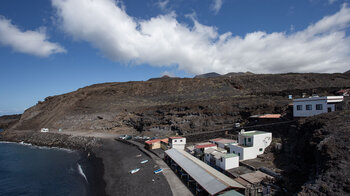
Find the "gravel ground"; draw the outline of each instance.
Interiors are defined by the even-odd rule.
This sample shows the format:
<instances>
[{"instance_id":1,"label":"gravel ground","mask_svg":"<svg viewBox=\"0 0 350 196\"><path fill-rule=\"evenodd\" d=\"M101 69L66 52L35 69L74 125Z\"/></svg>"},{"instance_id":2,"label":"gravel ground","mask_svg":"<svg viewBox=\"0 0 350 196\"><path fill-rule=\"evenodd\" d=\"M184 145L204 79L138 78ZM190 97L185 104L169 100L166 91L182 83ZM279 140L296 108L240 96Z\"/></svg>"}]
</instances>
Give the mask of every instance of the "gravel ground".
<instances>
[{"instance_id":1,"label":"gravel ground","mask_svg":"<svg viewBox=\"0 0 350 196\"><path fill-rule=\"evenodd\" d=\"M94 150L97 157L103 158L104 172L104 180L106 183L106 191L108 195L126 195L130 196L135 195L135 196L144 195L172 195L170 187L163 174L154 174L153 171L159 168L150 157L147 156L135 147L118 142L112 139L102 139L102 147ZM134 174L130 174L129 170L140 168L140 171ZM140 162L146 159L149 161L142 165ZM142 155L139 158L138 155Z\"/></svg>"}]
</instances>

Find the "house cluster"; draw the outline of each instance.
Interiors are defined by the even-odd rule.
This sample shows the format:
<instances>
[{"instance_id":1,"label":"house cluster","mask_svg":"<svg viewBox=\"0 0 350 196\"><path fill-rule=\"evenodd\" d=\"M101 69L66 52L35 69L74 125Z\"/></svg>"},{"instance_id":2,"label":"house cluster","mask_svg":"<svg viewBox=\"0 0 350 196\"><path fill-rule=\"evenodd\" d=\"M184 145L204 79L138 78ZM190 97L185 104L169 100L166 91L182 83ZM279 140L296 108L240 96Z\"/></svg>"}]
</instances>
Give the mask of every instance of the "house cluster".
<instances>
[{"instance_id":1,"label":"house cluster","mask_svg":"<svg viewBox=\"0 0 350 196\"><path fill-rule=\"evenodd\" d=\"M145 141L145 147L151 150L160 149L164 149L164 159L171 167L188 185L193 184L197 193L203 192L210 195L239 195L245 190L245 195L258 195L262 192L259 187L267 188L261 185L261 181L265 179L272 179L276 174L271 171L255 171L241 174L237 171L245 167L239 167L241 163L247 167L247 162L240 162L247 160L254 159L263 154L272 141L272 133L257 130L249 131L242 130L238 133L237 140L222 138L213 139L190 146L186 145L186 138L178 136L161 139L156 139ZM293 99L293 104L291 104L287 113L290 117L306 117L339 110L344 109L344 102L350 103L348 99L349 90L347 89L340 92L343 96L328 96L322 97L316 96ZM249 125L283 122L286 118L286 114L265 114L249 116ZM236 123L235 128L241 127L239 123ZM291 95L288 99L292 99Z\"/></svg>"},{"instance_id":2,"label":"house cluster","mask_svg":"<svg viewBox=\"0 0 350 196\"><path fill-rule=\"evenodd\" d=\"M186 137L172 137L161 139L150 140L145 142L146 148L153 149L166 149L164 152L164 159L168 164L181 178L189 187L194 187L197 194L219 195L224 194L243 195L238 192L244 193L243 192L248 190L246 183L250 185L258 179L260 181L269 175L253 172L245 180L244 176L237 178L232 178L225 175L226 171L239 166L241 160L253 159L264 152L265 148L270 145L272 138L272 134L267 132L259 131L246 131L242 130L238 136L238 140L227 139L223 138L218 138L207 141L209 142L198 143L195 145L186 147Z\"/></svg>"},{"instance_id":3,"label":"house cluster","mask_svg":"<svg viewBox=\"0 0 350 196\"><path fill-rule=\"evenodd\" d=\"M241 130L238 135L238 141L229 139L219 138L213 139L208 142L201 143L191 146L186 147L186 151L200 159L209 165L219 170L228 170L234 168L239 167L239 161L257 158L257 156L263 154L266 148L271 144L272 138L272 133L260 131L247 131ZM159 149L167 150L168 149L172 149L185 150L186 142L186 138L177 136L178 137L172 137L160 139L149 140L145 142L145 147L150 150Z\"/></svg>"},{"instance_id":4,"label":"house cluster","mask_svg":"<svg viewBox=\"0 0 350 196\"><path fill-rule=\"evenodd\" d=\"M238 136L238 141L229 139L218 138L210 140L209 142L199 143L193 146L186 147L187 152L201 159L206 163L219 170L228 170L234 168L239 167L239 161L257 158L257 156L263 154L266 148L271 144L272 138L272 134L268 132L258 131L246 131L242 130Z\"/></svg>"},{"instance_id":5,"label":"house cluster","mask_svg":"<svg viewBox=\"0 0 350 196\"><path fill-rule=\"evenodd\" d=\"M172 148L180 149L184 150L185 148L186 142L186 138L184 137L180 137L176 136L178 137L172 137L161 139L156 139L145 141L145 148L152 150L156 149L160 149L166 150Z\"/></svg>"}]
</instances>

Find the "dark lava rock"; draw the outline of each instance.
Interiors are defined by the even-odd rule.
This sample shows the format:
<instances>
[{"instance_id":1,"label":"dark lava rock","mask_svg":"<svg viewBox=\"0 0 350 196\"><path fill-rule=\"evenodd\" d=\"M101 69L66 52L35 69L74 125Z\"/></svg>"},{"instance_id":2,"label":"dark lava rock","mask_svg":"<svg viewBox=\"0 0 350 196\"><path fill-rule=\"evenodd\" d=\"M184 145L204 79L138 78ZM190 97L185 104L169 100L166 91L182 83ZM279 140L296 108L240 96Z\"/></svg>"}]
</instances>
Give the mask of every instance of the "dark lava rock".
<instances>
[{"instance_id":1,"label":"dark lava rock","mask_svg":"<svg viewBox=\"0 0 350 196\"><path fill-rule=\"evenodd\" d=\"M198 75L197 75L193 78L206 78L217 77L221 76L221 75L215 72L211 72L209 73Z\"/></svg>"}]
</instances>

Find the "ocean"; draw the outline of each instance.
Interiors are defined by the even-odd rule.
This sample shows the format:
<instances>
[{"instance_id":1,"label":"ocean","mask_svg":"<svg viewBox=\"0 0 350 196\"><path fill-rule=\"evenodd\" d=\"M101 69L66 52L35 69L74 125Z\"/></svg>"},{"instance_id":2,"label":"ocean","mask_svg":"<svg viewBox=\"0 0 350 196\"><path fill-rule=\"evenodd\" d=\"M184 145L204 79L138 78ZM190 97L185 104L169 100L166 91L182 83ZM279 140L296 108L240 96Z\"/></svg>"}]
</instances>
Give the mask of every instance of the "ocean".
<instances>
[{"instance_id":1,"label":"ocean","mask_svg":"<svg viewBox=\"0 0 350 196\"><path fill-rule=\"evenodd\" d=\"M0 142L0 196L15 196L19 195L32 196L37 196L41 195L46 196L59 196L79 196L90 195L89 192L88 180L85 175L83 167L79 164L83 156L78 152L64 149L41 147L34 146L23 144Z\"/></svg>"}]
</instances>

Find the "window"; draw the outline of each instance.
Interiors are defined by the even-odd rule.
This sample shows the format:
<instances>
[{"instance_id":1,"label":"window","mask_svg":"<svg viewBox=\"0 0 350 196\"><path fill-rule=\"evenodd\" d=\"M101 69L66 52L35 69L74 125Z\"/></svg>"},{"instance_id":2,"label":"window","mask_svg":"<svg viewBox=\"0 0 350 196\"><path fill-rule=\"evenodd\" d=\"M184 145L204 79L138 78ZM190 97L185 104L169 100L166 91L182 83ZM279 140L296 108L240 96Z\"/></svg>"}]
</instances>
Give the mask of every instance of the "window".
<instances>
[{"instance_id":1,"label":"window","mask_svg":"<svg viewBox=\"0 0 350 196\"><path fill-rule=\"evenodd\" d=\"M182 142L182 140L179 141Z\"/></svg>"},{"instance_id":2,"label":"window","mask_svg":"<svg viewBox=\"0 0 350 196\"><path fill-rule=\"evenodd\" d=\"M264 150L261 148L259 148L259 151L262 152Z\"/></svg>"},{"instance_id":3,"label":"window","mask_svg":"<svg viewBox=\"0 0 350 196\"><path fill-rule=\"evenodd\" d=\"M302 105L297 105L297 110L302 110Z\"/></svg>"},{"instance_id":4,"label":"window","mask_svg":"<svg viewBox=\"0 0 350 196\"><path fill-rule=\"evenodd\" d=\"M316 104L316 110L322 110L323 109L323 105L321 104Z\"/></svg>"},{"instance_id":5,"label":"window","mask_svg":"<svg viewBox=\"0 0 350 196\"><path fill-rule=\"evenodd\" d=\"M238 153L238 156L240 156L240 153Z\"/></svg>"},{"instance_id":6,"label":"window","mask_svg":"<svg viewBox=\"0 0 350 196\"><path fill-rule=\"evenodd\" d=\"M232 151L233 154L235 154L235 151Z\"/></svg>"},{"instance_id":7,"label":"window","mask_svg":"<svg viewBox=\"0 0 350 196\"><path fill-rule=\"evenodd\" d=\"M248 138L248 142L251 142L251 138Z\"/></svg>"},{"instance_id":8,"label":"window","mask_svg":"<svg viewBox=\"0 0 350 196\"><path fill-rule=\"evenodd\" d=\"M306 110L312 110L312 106L313 105L310 104L306 105Z\"/></svg>"},{"instance_id":9,"label":"window","mask_svg":"<svg viewBox=\"0 0 350 196\"><path fill-rule=\"evenodd\" d=\"M174 143L178 141L176 140L174 140Z\"/></svg>"}]
</instances>

